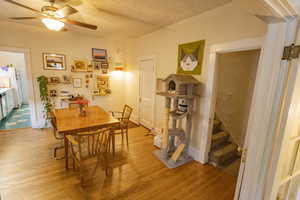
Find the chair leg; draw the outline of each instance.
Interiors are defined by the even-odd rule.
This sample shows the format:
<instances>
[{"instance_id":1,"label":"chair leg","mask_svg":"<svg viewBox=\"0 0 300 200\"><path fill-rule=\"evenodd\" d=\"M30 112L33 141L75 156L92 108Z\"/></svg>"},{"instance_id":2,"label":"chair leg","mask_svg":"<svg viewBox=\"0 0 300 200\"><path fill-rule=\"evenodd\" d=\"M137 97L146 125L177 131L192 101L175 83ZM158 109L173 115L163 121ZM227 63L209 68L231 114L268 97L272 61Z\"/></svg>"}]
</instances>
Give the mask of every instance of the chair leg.
<instances>
[{"instance_id":1,"label":"chair leg","mask_svg":"<svg viewBox=\"0 0 300 200\"><path fill-rule=\"evenodd\" d=\"M122 145L124 142L123 130L121 130L122 134L121 132L122 138Z\"/></svg>"},{"instance_id":2,"label":"chair leg","mask_svg":"<svg viewBox=\"0 0 300 200\"><path fill-rule=\"evenodd\" d=\"M108 140L109 140L108 143L108 151L110 154L111 150L112 136L110 133Z\"/></svg>"},{"instance_id":3,"label":"chair leg","mask_svg":"<svg viewBox=\"0 0 300 200\"><path fill-rule=\"evenodd\" d=\"M60 147L55 147L54 150L54 159L57 160L61 160L65 158L64 156L60 158L57 158L57 151L58 149L62 149L65 147L63 146L58 146Z\"/></svg>"},{"instance_id":4,"label":"chair leg","mask_svg":"<svg viewBox=\"0 0 300 200\"><path fill-rule=\"evenodd\" d=\"M115 156L115 134L112 134L112 146L113 156Z\"/></svg>"},{"instance_id":5,"label":"chair leg","mask_svg":"<svg viewBox=\"0 0 300 200\"><path fill-rule=\"evenodd\" d=\"M129 146L128 133L128 129L126 129L126 135L127 147Z\"/></svg>"}]
</instances>

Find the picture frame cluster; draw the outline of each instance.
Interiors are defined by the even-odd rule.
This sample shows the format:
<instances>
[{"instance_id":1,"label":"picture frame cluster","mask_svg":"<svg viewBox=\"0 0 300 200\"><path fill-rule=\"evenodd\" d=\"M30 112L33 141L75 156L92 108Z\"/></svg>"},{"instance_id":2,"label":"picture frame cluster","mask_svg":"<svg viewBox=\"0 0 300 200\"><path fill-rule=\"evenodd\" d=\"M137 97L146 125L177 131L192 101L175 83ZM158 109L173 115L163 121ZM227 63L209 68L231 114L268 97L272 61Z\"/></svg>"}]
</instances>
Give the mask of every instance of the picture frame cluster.
<instances>
[{"instance_id":1,"label":"picture frame cluster","mask_svg":"<svg viewBox=\"0 0 300 200\"><path fill-rule=\"evenodd\" d=\"M88 59L78 58L74 58L72 62L71 68L71 72L94 72L92 71L98 72L104 74L108 74L109 70L109 65L108 61L107 50L106 49L92 48L92 59L90 62ZM67 70L66 56L64 54L50 53L43 53L43 62L44 70Z\"/></svg>"},{"instance_id":2,"label":"picture frame cluster","mask_svg":"<svg viewBox=\"0 0 300 200\"><path fill-rule=\"evenodd\" d=\"M92 48L91 51L91 59L81 58L76 57L71 61L70 66L69 72L74 73L85 73L85 75L79 75L81 74L73 75L63 75L62 77L54 76L48 77L48 84L51 85L49 92L50 97L57 98L66 98L65 95L61 95L60 91L63 87L64 91L68 93L68 95L75 92L75 93L79 91L78 89L89 89L92 96L103 96L107 95L111 93L109 81L109 62L111 62L112 58L108 58L107 51L106 49ZM44 70L53 70L66 71L67 69L66 55L62 54L54 53L43 53L43 66ZM56 86L59 84L70 84L77 91L70 90L66 88L61 86Z\"/></svg>"}]
</instances>

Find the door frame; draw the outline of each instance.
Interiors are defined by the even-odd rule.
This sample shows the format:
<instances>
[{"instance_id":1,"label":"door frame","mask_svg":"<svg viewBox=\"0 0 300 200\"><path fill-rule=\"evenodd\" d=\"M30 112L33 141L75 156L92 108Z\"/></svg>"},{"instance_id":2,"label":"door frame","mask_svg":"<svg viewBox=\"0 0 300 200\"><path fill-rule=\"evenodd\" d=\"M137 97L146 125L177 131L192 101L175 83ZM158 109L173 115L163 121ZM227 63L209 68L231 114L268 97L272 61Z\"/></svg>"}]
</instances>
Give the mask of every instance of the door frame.
<instances>
[{"instance_id":1,"label":"door frame","mask_svg":"<svg viewBox=\"0 0 300 200\"><path fill-rule=\"evenodd\" d=\"M29 48L22 48L14 47L0 46L0 51L12 52L19 53L23 53L25 58L26 75L28 86L28 97L31 120L32 129L33 128L40 128L40 124L38 123L37 118L36 97L34 91L34 84L33 78L31 56L31 52Z\"/></svg>"},{"instance_id":2,"label":"door frame","mask_svg":"<svg viewBox=\"0 0 300 200\"><path fill-rule=\"evenodd\" d=\"M261 49L264 41L264 37L256 37L258 38L253 38L225 43L213 45L210 47L209 54L208 71L207 84L207 88L205 97L204 102L205 106L203 121L204 125L203 131L204 135L200 139L200 146L202 147L200 150L200 162L204 164L208 162L211 143L211 135L213 124L213 118L215 110L216 98L216 91L217 69L218 65L217 60L217 54L223 53L227 53L243 51L258 49ZM247 129L247 133L251 130ZM251 105L252 108L252 102ZM250 111L251 114L251 108ZM256 80L255 83L256 85Z\"/></svg>"},{"instance_id":3,"label":"door frame","mask_svg":"<svg viewBox=\"0 0 300 200\"><path fill-rule=\"evenodd\" d=\"M153 60L154 62L154 73L153 71L154 77L154 84L152 93L153 93L152 105L153 107L153 112L151 128L151 132L155 132L155 122L156 116L155 118L156 102L156 94L157 80L156 82L157 76L157 59L155 55L152 55L148 56L143 56L138 58L139 74L139 81L138 79L139 84L139 88L138 105L138 121L140 125L141 113L141 104L140 100L141 96L141 62L147 60ZM145 127L148 128L150 127Z\"/></svg>"}]
</instances>

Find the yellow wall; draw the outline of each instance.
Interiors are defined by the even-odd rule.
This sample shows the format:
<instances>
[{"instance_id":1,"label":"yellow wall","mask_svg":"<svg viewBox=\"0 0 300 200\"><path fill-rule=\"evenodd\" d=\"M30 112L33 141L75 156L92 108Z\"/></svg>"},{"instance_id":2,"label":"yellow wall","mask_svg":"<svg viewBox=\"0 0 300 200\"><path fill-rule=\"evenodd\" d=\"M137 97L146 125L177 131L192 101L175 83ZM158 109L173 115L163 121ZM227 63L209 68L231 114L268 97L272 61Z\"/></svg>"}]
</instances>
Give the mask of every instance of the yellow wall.
<instances>
[{"instance_id":1,"label":"yellow wall","mask_svg":"<svg viewBox=\"0 0 300 200\"><path fill-rule=\"evenodd\" d=\"M203 83L202 92L204 97L205 86L207 78L207 73L208 53L210 45L215 44L255 37L259 37L264 35L266 31L266 24L255 17L249 14L233 3L231 3L218 8L193 17L164 28L152 33L136 39L132 46L131 57L127 59L128 70L131 74L127 81L126 101L129 105L133 106L135 111L134 116L138 117L138 58L144 56L155 55L157 60L157 78L164 78L169 74L176 73L177 59L177 50L179 44L205 39L206 40L205 53L202 74L194 77ZM193 121L192 147L196 151L199 149L198 138L201 137L202 123L202 118L203 102L201 97L197 106L197 112ZM163 121L164 99L157 96L156 99L157 102L155 115L156 119L155 124L156 128L162 128Z\"/></svg>"}]
</instances>

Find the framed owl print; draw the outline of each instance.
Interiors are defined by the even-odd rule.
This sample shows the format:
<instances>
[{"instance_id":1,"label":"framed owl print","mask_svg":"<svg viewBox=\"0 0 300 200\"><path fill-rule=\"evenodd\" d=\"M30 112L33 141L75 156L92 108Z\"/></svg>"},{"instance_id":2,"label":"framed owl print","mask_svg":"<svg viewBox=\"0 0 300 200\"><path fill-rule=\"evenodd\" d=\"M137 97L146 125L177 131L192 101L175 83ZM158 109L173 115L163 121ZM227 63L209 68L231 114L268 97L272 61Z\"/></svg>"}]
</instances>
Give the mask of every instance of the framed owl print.
<instances>
[{"instance_id":1,"label":"framed owl print","mask_svg":"<svg viewBox=\"0 0 300 200\"><path fill-rule=\"evenodd\" d=\"M201 41L191 42L193 43L180 44L178 50L178 59L177 74L185 74L196 75L200 75L202 70L202 65L204 54L205 40L199 40Z\"/></svg>"}]
</instances>

